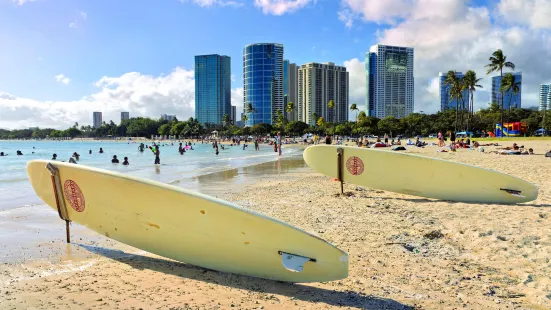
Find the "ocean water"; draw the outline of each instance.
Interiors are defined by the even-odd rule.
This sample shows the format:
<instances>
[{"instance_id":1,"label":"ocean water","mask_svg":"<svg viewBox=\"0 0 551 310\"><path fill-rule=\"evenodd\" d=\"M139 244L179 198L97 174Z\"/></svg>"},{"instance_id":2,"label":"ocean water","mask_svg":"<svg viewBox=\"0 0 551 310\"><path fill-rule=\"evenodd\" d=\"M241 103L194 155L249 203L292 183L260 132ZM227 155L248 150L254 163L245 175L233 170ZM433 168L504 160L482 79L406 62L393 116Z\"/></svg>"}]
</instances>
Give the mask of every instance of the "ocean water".
<instances>
[{"instance_id":1,"label":"ocean water","mask_svg":"<svg viewBox=\"0 0 551 310\"><path fill-rule=\"evenodd\" d=\"M138 150L139 142L84 141L0 141L0 151L10 155L0 158L0 211L10 209L28 206L43 205L42 201L36 196L28 180L26 172L26 164L29 160L38 159L51 159L55 152L59 161L68 161L74 151L81 155L78 164L82 164L124 173L135 176L158 181L194 190L198 190L192 179L201 176L232 169L250 166L277 160L278 156L269 145L261 145L259 151L254 151L254 144L250 144L244 151L242 145L229 147L225 150L219 149L219 155L215 155L214 150L210 144L194 143L193 150L189 150L183 155L178 154L178 143L163 143L161 147L161 165L154 165L154 156L151 150L146 149L143 153ZM284 157L300 156L301 150L294 148L283 148ZM121 164L111 164L112 155L117 155ZM130 166L122 166L123 157L128 157ZM25 155L19 156L15 155L18 149ZM100 146L104 151L103 155L99 153Z\"/></svg>"}]
</instances>

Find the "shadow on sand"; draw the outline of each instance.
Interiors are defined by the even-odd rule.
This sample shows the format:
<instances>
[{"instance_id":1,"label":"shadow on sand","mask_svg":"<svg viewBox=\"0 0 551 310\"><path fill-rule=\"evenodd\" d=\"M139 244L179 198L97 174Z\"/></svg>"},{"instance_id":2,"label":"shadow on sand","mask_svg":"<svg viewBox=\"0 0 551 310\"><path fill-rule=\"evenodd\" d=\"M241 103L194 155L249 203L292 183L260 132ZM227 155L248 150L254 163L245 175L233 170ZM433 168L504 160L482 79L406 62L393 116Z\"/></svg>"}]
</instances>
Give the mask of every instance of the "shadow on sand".
<instances>
[{"instance_id":1,"label":"shadow on sand","mask_svg":"<svg viewBox=\"0 0 551 310\"><path fill-rule=\"evenodd\" d=\"M411 198L389 197L375 197L383 200L399 200L417 203L430 203L445 202L451 204L461 204L484 205L497 205L509 207L513 207L518 206L523 207L523 206L540 208L544 208L551 207L551 204L543 204L525 203L511 204L489 203L467 202L459 202L455 201L443 200L424 198Z\"/></svg>"},{"instance_id":2,"label":"shadow on sand","mask_svg":"<svg viewBox=\"0 0 551 310\"><path fill-rule=\"evenodd\" d=\"M333 306L351 307L365 309L415 309L412 307L390 299L381 298L351 291L338 291L304 285L262 279L230 273L220 272L165 259L126 253L122 251L73 243L91 252L123 263L140 270L147 269L154 271L200 281L241 289L264 293L281 295L312 303L324 303Z\"/></svg>"}]
</instances>

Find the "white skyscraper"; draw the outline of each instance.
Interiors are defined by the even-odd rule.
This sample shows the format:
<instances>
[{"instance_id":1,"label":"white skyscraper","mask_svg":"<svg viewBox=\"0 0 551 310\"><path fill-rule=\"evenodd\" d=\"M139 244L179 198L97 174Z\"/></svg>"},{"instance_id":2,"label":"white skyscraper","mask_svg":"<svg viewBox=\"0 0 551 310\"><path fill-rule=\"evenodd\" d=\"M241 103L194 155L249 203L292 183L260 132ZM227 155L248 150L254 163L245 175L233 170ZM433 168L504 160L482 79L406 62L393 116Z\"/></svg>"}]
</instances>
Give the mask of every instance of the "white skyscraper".
<instances>
[{"instance_id":1,"label":"white skyscraper","mask_svg":"<svg viewBox=\"0 0 551 310\"><path fill-rule=\"evenodd\" d=\"M121 112L121 122L125 120L127 120L131 117L129 117L129 112Z\"/></svg>"},{"instance_id":2,"label":"white skyscraper","mask_svg":"<svg viewBox=\"0 0 551 310\"><path fill-rule=\"evenodd\" d=\"M551 84L541 84L540 86L539 99L539 111L543 111L544 109L548 110L551 109Z\"/></svg>"},{"instance_id":3,"label":"white skyscraper","mask_svg":"<svg viewBox=\"0 0 551 310\"><path fill-rule=\"evenodd\" d=\"M414 108L414 49L409 47L402 47L383 45L378 44L371 47L369 52L365 53L366 79L366 84L367 88L366 95L367 115L376 117L381 119L387 116L393 116L398 118L402 118L413 112Z\"/></svg>"},{"instance_id":4,"label":"white skyscraper","mask_svg":"<svg viewBox=\"0 0 551 310\"><path fill-rule=\"evenodd\" d=\"M93 127L96 128L100 128L102 124L102 112L93 112Z\"/></svg>"},{"instance_id":5,"label":"white skyscraper","mask_svg":"<svg viewBox=\"0 0 551 310\"><path fill-rule=\"evenodd\" d=\"M324 64L314 63L308 63L301 66L298 70L298 102L297 107L299 120L307 123L313 125L317 120L312 117L314 113L328 122L335 122L339 123L348 121L349 95L349 74L344 66L337 66L333 63L328 62ZM332 99L334 103L334 108L329 109L328 104Z\"/></svg>"}]
</instances>

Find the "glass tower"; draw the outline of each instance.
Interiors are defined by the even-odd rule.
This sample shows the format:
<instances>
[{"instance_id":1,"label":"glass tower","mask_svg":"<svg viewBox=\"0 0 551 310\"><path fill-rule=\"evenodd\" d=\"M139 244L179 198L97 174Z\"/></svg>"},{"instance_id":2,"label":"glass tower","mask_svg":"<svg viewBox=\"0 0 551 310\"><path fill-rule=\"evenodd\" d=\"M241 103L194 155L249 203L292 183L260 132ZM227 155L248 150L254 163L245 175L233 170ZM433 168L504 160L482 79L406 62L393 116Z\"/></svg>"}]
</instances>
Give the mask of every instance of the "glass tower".
<instances>
[{"instance_id":1,"label":"glass tower","mask_svg":"<svg viewBox=\"0 0 551 310\"><path fill-rule=\"evenodd\" d=\"M195 118L201 123L222 124L223 116L226 114L231 115L231 71L230 56L212 55L205 55L195 56Z\"/></svg>"},{"instance_id":2,"label":"glass tower","mask_svg":"<svg viewBox=\"0 0 551 310\"><path fill-rule=\"evenodd\" d=\"M539 98L539 111L547 110L551 109L551 84L542 84L540 85Z\"/></svg>"},{"instance_id":3,"label":"glass tower","mask_svg":"<svg viewBox=\"0 0 551 310\"><path fill-rule=\"evenodd\" d=\"M247 119L246 126L251 126L255 124L265 123L272 124L278 110L284 113L283 72L283 45L274 43L259 43L245 46L243 54L243 74L244 108L247 112L248 103L252 105L253 111L247 114Z\"/></svg>"},{"instance_id":4,"label":"glass tower","mask_svg":"<svg viewBox=\"0 0 551 310\"><path fill-rule=\"evenodd\" d=\"M515 82L521 82L520 87L520 91L516 94L513 93L512 90L504 93L503 102L503 109L509 109L509 107L514 108L521 108L521 100L522 78L522 72L515 72L511 74L515 77ZM501 82L501 76L492 76L492 86L491 103L497 103L501 108L501 92L499 91Z\"/></svg>"},{"instance_id":5,"label":"glass tower","mask_svg":"<svg viewBox=\"0 0 551 310\"><path fill-rule=\"evenodd\" d=\"M378 44L371 47L369 52L365 53L366 85L366 97L367 115L376 117L380 119L389 116L393 116L397 118L402 118L413 112L414 108L414 48L406 47L391 46Z\"/></svg>"},{"instance_id":6,"label":"glass tower","mask_svg":"<svg viewBox=\"0 0 551 310\"><path fill-rule=\"evenodd\" d=\"M454 98L452 101L450 91L450 85L445 85L445 81L447 77L447 72L445 73L439 72L439 83L441 106L440 110L443 111L450 109L455 109L456 107L460 107L462 103L464 102L467 107L470 99L469 91L467 89L462 92L463 100L463 102L460 100L458 105L458 99ZM465 75L461 72L456 72L456 76L461 79Z\"/></svg>"}]
</instances>

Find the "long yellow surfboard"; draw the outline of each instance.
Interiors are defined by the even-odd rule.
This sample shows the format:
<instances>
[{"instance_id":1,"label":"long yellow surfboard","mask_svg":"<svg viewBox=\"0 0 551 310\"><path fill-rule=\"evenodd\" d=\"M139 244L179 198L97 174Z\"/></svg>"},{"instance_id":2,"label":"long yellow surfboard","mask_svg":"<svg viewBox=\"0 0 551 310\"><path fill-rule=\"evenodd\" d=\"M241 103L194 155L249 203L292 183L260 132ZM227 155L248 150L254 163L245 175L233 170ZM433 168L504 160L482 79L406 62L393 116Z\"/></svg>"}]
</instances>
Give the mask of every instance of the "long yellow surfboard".
<instances>
[{"instance_id":1,"label":"long yellow surfboard","mask_svg":"<svg viewBox=\"0 0 551 310\"><path fill-rule=\"evenodd\" d=\"M92 167L54 161L34 160L27 163L28 176L34 190L43 201L58 212L61 218L76 222L110 238L149 252L175 260L210 269L287 282L315 282L336 280L346 278L348 274L348 257L346 253L321 239L280 221L242 208L236 205L198 193L165 184Z\"/></svg>"},{"instance_id":2,"label":"long yellow surfboard","mask_svg":"<svg viewBox=\"0 0 551 310\"><path fill-rule=\"evenodd\" d=\"M338 167L337 152L340 147L343 151L342 164L342 180L349 183L399 193L430 198L463 202L494 203L510 204L531 201L536 199L538 194L538 188L534 185L521 179L509 175L486 169L464 164L416 155L396 152L345 146L327 145L315 145L307 148L303 154L304 159L311 168L318 172L338 179Z\"/></svg>"}]
</instances>

